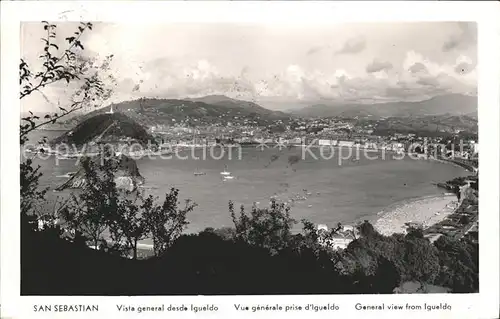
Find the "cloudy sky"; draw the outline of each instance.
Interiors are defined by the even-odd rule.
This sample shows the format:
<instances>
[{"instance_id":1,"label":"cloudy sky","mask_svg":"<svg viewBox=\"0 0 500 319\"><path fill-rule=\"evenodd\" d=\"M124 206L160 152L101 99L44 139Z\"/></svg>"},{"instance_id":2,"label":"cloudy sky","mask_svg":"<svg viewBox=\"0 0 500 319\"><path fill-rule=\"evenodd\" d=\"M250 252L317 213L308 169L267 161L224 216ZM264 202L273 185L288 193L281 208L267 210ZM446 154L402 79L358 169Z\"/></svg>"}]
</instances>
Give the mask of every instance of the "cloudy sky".
<instances>
[{"instance_id":1,"label":"cloudy sky","mask_svg":"<svg viewBox=\"0 0 500 319\"><path fill-rule=\"evenodd\" d=\"M444 93L477 94L477 33L475 24L450 22L426 23L391 23L335 24L319 26L251 25L223 24L184 24L152 25L98 24L82 41L85 47L84 54L102 56L114 54L111 71L116 80L113 101L127 100L142 96L153 97L178 98L222 94L235 98L255 101L266 107L278 109L317 103L372 103L403 100L420 100ZM21 55L35 66L42 46L40 39L44 30L38 22L22 25L22 42ZM36 95L25 102L27 106L45 111L58 101L63 105L67 100L68 90L64 85L46 91L49 101ZM76 24L60 23L58 27L58 37L61 41L75 30Z\"/></svg>"}]
</instances>

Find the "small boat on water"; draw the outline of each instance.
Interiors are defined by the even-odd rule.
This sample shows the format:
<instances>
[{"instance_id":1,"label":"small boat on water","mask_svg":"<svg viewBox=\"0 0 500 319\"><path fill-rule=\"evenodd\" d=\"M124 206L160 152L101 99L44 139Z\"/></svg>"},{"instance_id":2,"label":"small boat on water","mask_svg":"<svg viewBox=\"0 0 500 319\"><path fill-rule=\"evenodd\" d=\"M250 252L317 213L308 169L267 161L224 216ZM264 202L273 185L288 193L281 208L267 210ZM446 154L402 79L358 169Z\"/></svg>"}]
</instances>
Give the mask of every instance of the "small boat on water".
<instances>
[{"instance_id":1,"label":"small boat on water","mask_svg":"<svg viewBox=\"0 0 500 319\"><path fill-rule=\"evenodd\" d=\"M194 174L196 176L202 176L207 174L205 172L195 171Z\"/></svg>"},{"instance_id":2,"label":"small boat on water","mask_svg":"<svg viewBox=\"0 0 500 319\"><path fill-rule=\"evenodd\" d=\"M231 173L227 171L227 165L225 165L224 171L219 173L224 176L229 176Z\"/></svg>"},{"instance_id":3,"label":"small boat on water","mask_svg":"<svg viewBox=\"0 0 500 319\"><path fill-rule=\"evenodd\" d=\"M146 189L158 189L158 187L152 186L138 185L139 188Z\"/></svg>"}]
</instances>

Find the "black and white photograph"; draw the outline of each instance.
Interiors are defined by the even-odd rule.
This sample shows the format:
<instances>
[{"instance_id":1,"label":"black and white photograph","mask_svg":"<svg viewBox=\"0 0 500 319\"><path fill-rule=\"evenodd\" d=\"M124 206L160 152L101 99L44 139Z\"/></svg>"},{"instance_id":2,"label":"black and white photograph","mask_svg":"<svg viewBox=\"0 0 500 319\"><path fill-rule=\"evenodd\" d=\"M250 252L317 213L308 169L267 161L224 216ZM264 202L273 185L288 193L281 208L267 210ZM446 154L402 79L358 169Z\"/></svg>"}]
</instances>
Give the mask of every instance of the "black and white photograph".
<instances>
[{"instance_id":1,"label":"black and white photograph","mask_svg":"<svg viewBox=\"0 0 500 319\"><path fill-rule=\"evenodd\" d=\"M20 147L20 257L19 290L21 296L157 296L475 294L481 293L479 259L479 175L480 154L490 145L479 142L478 81L478 23L474 21L363 21L314 24L255 22L194 22L156 21L152 23L82 19L75 21L42 19L19 23L18 132L7 137ZM425 305L406 306L406 310L446 311L450 305L428 299ZM357 310L381 310L380 305L362 303ZM67 311L92 312L98 308L80 305ZM19 186L9 183L10 189L2 188L2 201ZM157 311L165 305L143 307L143 313ZM480 213L499 215L494 207ZM313 306L337 310L335 304ZM34 312L48 310L41 304Z\"/></svg>"}]
</instances>

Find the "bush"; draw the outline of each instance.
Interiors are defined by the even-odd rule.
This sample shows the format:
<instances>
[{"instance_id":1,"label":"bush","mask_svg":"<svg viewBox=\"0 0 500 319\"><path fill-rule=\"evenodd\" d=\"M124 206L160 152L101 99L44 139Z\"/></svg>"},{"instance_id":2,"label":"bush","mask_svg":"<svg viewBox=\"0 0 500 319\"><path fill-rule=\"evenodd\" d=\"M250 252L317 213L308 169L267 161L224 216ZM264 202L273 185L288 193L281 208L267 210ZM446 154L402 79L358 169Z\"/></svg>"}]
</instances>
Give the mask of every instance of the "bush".
<instances>
[{"instance_id":1,"label":"bush","mask_svg":"<svg viewBox=\"0 0 500 319\"><path fill-rule=\"evenodd\" d=\"M291 228L296 222L290 215L290 208L283 203L279 203L273 199L269 208L258 208L254 205L249 214L246 213L243 204L241 207L239 216L236 216L233 203L229 202L229 209L235 228L235 232L236 238L245 242L251 245L268 249L272 254L276 254L282 249L288 246L291 238Z\"/></svg>"}]
</instances>

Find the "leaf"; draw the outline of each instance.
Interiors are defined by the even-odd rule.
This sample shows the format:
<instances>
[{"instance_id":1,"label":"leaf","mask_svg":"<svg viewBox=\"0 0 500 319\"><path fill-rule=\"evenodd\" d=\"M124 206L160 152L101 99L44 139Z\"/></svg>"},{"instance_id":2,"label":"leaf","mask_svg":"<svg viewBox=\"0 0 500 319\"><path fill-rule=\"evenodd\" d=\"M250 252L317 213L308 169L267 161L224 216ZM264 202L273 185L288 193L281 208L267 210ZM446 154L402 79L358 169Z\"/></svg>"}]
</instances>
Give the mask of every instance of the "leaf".
<instances>
[{"instance_id":1,"label":"leaf","mask_svg":"<svg viewBox=\"0 0 500 319\"><path fill-rule=\"evenodd\" d=\"M51 43L50 46L52 46L56 48L58 51L59 49L59 47L55 44Z\"/></svg>"},{"instance_id":2,"label":"leaf","mask_svg":"<svg viewBox=\"0 0 500 319\"><path fill-rule=\"evenodd\" d=\"M43 117L46 119L48 119L52 117L48 114Z\"/></svg>"},{"instance_id":3,"label":"leaf","mask_svg":"<svg viewBox=\"0 0 500 319\"><path fill-rule=\"evenodd\" d=\"M75 46L80 47L83 51L84 49L84 48L80 41L76 40L78 41L75 41Z\"/></svg>"},{"instance_id":4,"label":"leaf","mask_svg":"<svg viewBox=\"0 0 500 319\"><path fill-rule=\"evenodd\" d=\"M75 39L75 37L67 37L66 40L70 43L72 43Z\"/></svg>"}]
</instances>

